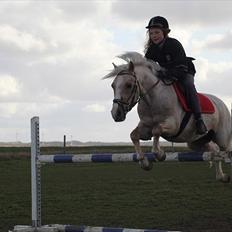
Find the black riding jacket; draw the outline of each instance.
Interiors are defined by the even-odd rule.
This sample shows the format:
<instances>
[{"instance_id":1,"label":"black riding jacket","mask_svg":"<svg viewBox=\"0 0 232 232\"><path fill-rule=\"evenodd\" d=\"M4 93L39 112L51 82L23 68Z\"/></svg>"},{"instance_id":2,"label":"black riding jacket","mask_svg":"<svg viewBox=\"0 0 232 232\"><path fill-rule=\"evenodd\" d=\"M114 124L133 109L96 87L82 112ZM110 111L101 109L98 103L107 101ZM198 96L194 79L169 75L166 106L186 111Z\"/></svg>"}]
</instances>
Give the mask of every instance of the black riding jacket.
<instances>
[{"instance_id":1,"label":"black riding jacket","mask_svg":"<svg viewBox=\"0 0 232 232\"><path fill-rule=\"evenodd\" d=\"M195 58L186 57L186 55L183 47L179 41L173 38L168 37L164 39L164 41L159 44L158 45L153 43L147 50L145 57L159 63L159 65L165 68L168 72L167 76L173 76L178 79L180 79L185 77L187 73L193 74L194 75L196 71L194 65L192 61Z\"/></svg>"}]
</instances>

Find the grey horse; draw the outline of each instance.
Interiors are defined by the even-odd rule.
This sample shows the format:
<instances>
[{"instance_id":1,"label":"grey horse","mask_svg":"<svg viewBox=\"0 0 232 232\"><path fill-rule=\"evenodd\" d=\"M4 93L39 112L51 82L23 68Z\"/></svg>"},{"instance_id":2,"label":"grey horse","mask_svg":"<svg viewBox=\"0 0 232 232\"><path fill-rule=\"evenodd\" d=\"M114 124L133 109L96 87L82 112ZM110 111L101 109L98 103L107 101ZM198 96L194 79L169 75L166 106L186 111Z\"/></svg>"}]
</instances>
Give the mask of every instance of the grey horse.
<instances>
[{"instance_id":1,"label":"grey horse","mask_svg":"<svg viewBox=\"0 0 232 232\"><path fill-rule=\"evenodd\" d=\"M220 151L227 151L231 150L231 120L230 113L223 101L213 95L205 94L213 103L215 110L214 114L203 114L203 119L209 131L210 136L197 135L193 116L191 115L189 120L186 126L181 133L177 136L185 112L179 102L172 85L167 85L157 78L157 72L162 69L158 64L146 59L140 54L136 52L128 52L118 57L127 62L118 66L114 65L114 69L108 74L104 78L114 77L112 85L114 92L114 98L111 112L113 119L117 122L126 120L126 114L138 103L137 109L140 120L137 126L130 134L131 139L135 147L135 151L139 156L141 167L148 169L152 168L152 165L144 155L140 145L140 140L149 140L153 138L153 143L152 152L157 153L157 158L160 162L165 159L165 154L159 144L159 138L162 137L169 141L176 142L186 142L191 149L197 151L207 151L214 156L218 155ZM216 171L216 180L227 182L231 179L228 175L223 173L221 161L216 159L215 163Z\"/></svg>"}]
</instances>

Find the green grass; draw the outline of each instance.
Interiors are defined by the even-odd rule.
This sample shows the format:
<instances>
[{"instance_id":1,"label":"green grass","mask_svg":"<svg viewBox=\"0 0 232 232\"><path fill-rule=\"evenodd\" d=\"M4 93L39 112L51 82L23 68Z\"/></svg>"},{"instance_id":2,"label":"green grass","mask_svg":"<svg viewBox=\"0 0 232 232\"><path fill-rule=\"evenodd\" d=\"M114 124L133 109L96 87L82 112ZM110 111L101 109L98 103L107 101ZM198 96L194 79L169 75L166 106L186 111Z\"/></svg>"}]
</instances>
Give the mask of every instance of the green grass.
<instances>
[{"instance_id":1,"label":"green grass","mask_svg":"<svg viewBox=\"0 0 232 232\"><path fill-rule=\"evenodd\" d=\"M101 146L92 146L84 147L86 146L80 147L75 147L71 146L73 147L66 147L65 150L68 153L94 153L113 152L111 153L118 152L122 153L125 152L134 152L134 147L132 146L105 146L99 147ZM0 156L6 154L15 154L17 155L21 153L29 154L30 152L30 147L0 147ZM64 149L63 147L42 147L41 150L42 153L63 153ZM142 149L147 152L151 151L151 146L142 146ZM188 151L188 147L178 147L178 151ZM169 146L162 148L166 151L171 151L174 149L170 146Z\"/></svg>"},{"instance_id":2,"label":"green grass","mask_svg":"<svg viewBox=\"0 0 232 232\"><path fill-rule=\"evenodd\" d=\"M215 169L208 169L208 163L199 162L179 163L162 163L155 163L151 172L143 171L136 163L98 164L87 164L77 165L73 164L47 165L42 167L42 224L50 224L54 223L99 226L140 228L156 228L170 230L195 231L232 231L232 202L231 198L232 184L224 184L215 181ZM12 229L13 225L24 224L31 224L30 181L30 161L27 157L22 159L0 159L0 231L2 232ZM224 169L229 172L229 164Z\"/></svg>"}]
</instances>

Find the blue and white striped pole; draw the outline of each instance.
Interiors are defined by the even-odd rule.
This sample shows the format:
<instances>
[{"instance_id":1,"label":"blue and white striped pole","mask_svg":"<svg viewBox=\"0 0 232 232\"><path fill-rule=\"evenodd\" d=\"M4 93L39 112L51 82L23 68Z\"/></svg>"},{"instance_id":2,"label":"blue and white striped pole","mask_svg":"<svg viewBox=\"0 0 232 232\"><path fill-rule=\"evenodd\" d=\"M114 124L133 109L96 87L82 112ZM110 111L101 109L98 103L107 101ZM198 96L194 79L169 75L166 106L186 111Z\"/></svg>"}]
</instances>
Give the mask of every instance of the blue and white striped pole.
<instances>
[{"instance_id":1,"label":"blue and white striped pole","mask_svg":"<svg viewBox=\"0 0 232 232\"><path fill-rule=\"evenodd\" d=\"M109 153L105 153L101 154L95 153L97 154L64 154L44 155L40 155L39 160L40 162L45 163L105 163L126 162L138 162L138 155L135 153L113 153L115 154ZM179 162L186 161L207 161L211 160L210 155L210 153L206 152L174 152L176 153L167 152L166 155L166 160L164 161L181 161ZM155 162L156 160L156 153L145 153L145 156L149 159L147 160Z\"/></svg>"},{"instance_id":2,"label":"blue and white striped pole","mask_svg":"<svg viewBox=\"0 0 232 232\"><path fill-rule=\"evenodd\" d=\"M165 230L153 229L138 229L122 228L118 228L102 227L98 227L82 226L64 225L57 225L58 230L61 232L172 232L170 231ZM175 232L176 231L171 231L173 232Z\"/></svg>"},{"instance_id":3,"label":"blue and white striped pole","mask_svg":"<svg viewBox=\"0 0 232 232\"><path fill-rule=\"evenodd\" d=\"M22 225L15 226L13 232L180 232L178 231L161 230L157 229L139 229L121 228L101 227L80 226L68 225L63 225L55 224L53 225L45 225L40 227L39 230L35 230L33 227L29 226L20 226Z\"/></svg>"}]
</instances>

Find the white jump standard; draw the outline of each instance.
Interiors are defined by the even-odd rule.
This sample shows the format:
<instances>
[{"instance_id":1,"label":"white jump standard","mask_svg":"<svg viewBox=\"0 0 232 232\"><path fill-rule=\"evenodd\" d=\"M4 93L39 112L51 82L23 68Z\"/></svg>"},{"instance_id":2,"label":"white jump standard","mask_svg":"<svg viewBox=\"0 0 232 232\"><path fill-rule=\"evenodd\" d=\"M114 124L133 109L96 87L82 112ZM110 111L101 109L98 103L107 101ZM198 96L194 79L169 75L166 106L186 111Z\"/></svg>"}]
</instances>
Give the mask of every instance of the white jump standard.
<instances>
[{"instance_id":1,"label":"white jump standard","mask_svg":"<svg viewBox=\"0 0 232 232\"><path fill-rule=\"evenodd\" d=\"M102 163L125 162L138 162L138 155L134 153L114 154L70 154L48 155L40 155L39 123L39 117L33 117L31 120L31 190L32 198L31 196L32 206L32 226L15 226L13 232L166 232L163 230L137 229L119 228L97 227L82 226L62 225L42 225L41 220L41 172L40 174L41 163ZM208 152L204 152L195 153L197 152L179 153L167 153L167 157L165 161L208 161L212 160L211 154ZM144 155L150 160L148 161L156 161L156 153L148 153ZM220 157L217 158L221 160L226 159L230 161L228 154L225 153Z\"/></svg>"}]
</instances>

